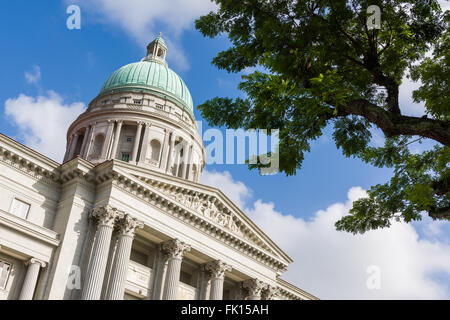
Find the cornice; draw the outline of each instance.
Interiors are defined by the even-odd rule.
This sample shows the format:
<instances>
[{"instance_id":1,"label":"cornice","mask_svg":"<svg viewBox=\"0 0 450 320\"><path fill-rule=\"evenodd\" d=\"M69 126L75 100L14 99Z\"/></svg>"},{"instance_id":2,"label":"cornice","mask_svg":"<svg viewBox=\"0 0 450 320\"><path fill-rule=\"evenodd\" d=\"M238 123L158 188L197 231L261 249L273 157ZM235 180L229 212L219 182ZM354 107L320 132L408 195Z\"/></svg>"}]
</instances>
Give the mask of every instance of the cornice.
<instances>
[{"instance_id":1,"label":"cornice","mask_svg":"<svg viewBox=\"0 0 450 320\"><path fill-rule=\"evenodd\" d=\"M96 183L96 178L95 165L84 159L78 156L71 160L64 163L60 168L60 182L65 183L70 181L76 178L80 178L90 183Z\"/></svg>"},{"instance_id":2,"label":"cornice","mask_svg":"<svg viewBox=\"0 0 450 320\"><path fill-rule=\"evenodd\" d=\"M166 101L169 101L179 108L182 112L186 114L190 117L192 121L195 121L193 111L186 110L189 109L184 102L168 93L157 88L153 88L150 92L146 86L140 88L144 90L141 90L138 88L134 90L127 86L121 88L121 90L115 90L101 94L97 95L89 104L88 109L89 111L91 109L93 104L95 104L98 100L105 99L105 97L112 96L119 94L137 94L154 96L162 99Z\"/></svg>"},{"instance_id":3,"label":"cornice","mask_svg":"<svg viewBox=\"0 0 450 320\"><path fill-rule=\"evenodd\" d=\"M51 230L37 225L27 220L21 219L7 212L0 210L0 224L4 225L8 227L21 233L26 234L51 246L56 247L59 245L59 235L55 232Z\"/></svg>"},{"instance_id":4,"label":"cornice","mask_svg":"<svg viewBox=\"0 0 450 320\"><path fill-rule=\"evenodd\" d=\"M49 158L30 148L7 136L1 133L0 134L0 148L2 145L6 149L18 149L22 153L27 156L38 159L40 165L44 167L48 170L55 169L61 164Z\"/></svg>"},{"instance_id":5,"label":"cornice","mask_svg":"<svg viewBox=\"0 0 450 320\"><path fill-rule=\"evenodd\" d=\"M284 280L280 278L277 278L278 287L280 290L280 295L292 300L320 300L317 297L303 290Z\"/></svg>"},{"instance_id":6,"label":"cornice","mask_svg":"<svg viewBox=\"0 0 450 320\"><path fill-rule=\"evenodd\" d=\"M5 136L0 135L0 161L13 168L37 180L40 180L48 184L58 183L60 175L58 163L54 162L42 155L31 150L15 141L9 138L5 139Z\"/></svg>"},{"instance_id":7,"label":"cornice","mask_svg":"<svg viewBox=\"0 0 450 320\"><path fill-rule=\"evenodd\" d=\"M40 154L5 136L0 134L0 162L1 162L35 179L51 185L65 183L75 178L81 178L89 182L95 182L95 165L79 157L77 157L62 164L62 165Z\"/></svg>"}]
</instances>

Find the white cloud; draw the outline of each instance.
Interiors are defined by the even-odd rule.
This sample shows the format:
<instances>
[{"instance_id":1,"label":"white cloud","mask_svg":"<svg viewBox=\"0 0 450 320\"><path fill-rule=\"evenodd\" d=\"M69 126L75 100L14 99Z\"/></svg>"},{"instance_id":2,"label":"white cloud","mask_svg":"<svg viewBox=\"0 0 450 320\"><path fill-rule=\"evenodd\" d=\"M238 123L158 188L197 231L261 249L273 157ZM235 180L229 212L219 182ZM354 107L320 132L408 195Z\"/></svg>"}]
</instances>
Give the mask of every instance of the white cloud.
<instances>
[{"instance_id":1,"label":"white cloud","mask_svg":"<svg viewBox=\"0 0 450 320\"><path fill-rule=\"evenodd\" d=\"M334 223L343 216L347 215L353 201L366 195L365 191L359 187L352 187L348 193L348 199L343 203L336 203L323 210L317 212L308 220L277 212L273 203L265 203L258 199L251 208L245 209L250 217L284 250L296 261L289 266L289 271L282 277L287 280L322 299L449 299L450 295L447 287L450 280L450 246L444 242L440 242L436 239L420 238L416 230L411 224L395 223L388 229L375 230L362 235L355 235L336 231ZM246 200L250 191L242 182L234 181L228 172L223 174L215 172L214 179L207 178L208 182L212 181L233 199L238 199L239 203L244 203L237 190L242 191ZM378 266L381 271L381 288L377 290L369 290L366 283L370 275L367 271L368 266ZM445 277L446 281L436 280L435 275ZM429 232L438 232L434 225ZM227 183L217 183L222 180Z\"/></svg>"},{"instance_id":2,"label":"white cloud","mask_svg":"<svg viewBox=\"0 0 450 320\"><path fill-rule=\"evenodd\" d=\"M72 104L65 103L62 97L54 91L48 91L46 96L41 96L33 97L21 94L16 98L11 98L5 101L5 114L10 117L19 130L17 134L19 137L24 139L24 143L29 147L55 160L61 161L65 152L66 140L66 132L69 126L76 118L80 114L85 110L85 104L81 102L72 103Z\"/></svg>"},{"instance_id":3,"label":"white cloud","mask_svg":"<svg viewBox=\"0 0 450 320\"><path fill-rule=\"evenodd\" d=\"M438 1L440 5L443 12L447 10L450 10L450 2L447 0L440 0Z\"/></svg>"},{"instance_id":4,"label":"white cloud","mask_svg":"<svg viewBox=\"0 0 450 320\"><path fill-rule=\"evenodd\" d=\"M240 182L234 181L231 175L228 171L221 172L211 171L204 170L204 171L201 177L201 183L219 188L222 191L240 208L244 207L246 202L251 196L252 192L244 183Z\"/></svg>"},{"instance_id":5,"label":"white cloud","mask_svg":"<svg viewBox=\"0 0 450 320\"><path fill-rule=\"evenodd\" d=\"M28 84L36 84L40 82L41 78L41 74L40 67L36 65L33 65L33 71L31 72L25 72L25 78Z\"/></svg>"},{"instance_id":6,"label":"white cloud","mask_svg":"<svg viewBox=\"0 0 450 320\"><path fill-rule=\"evenodd\" d=\"M94 1L80 0L76 3L82 5L81 11L85 9L100 16L102 22L122 28L125 32L136 40L140 45L145 46L161 31L163 31L163 36L166 41L169 48L168 60L173 63L180 69L188 69L188 63L181 47L177 45L180 37L183 32L193 28L194 24L194 20L207 13L215 8L215 4L208 0L167 0L163 1L157 0L102 0ZM67 1L72 3L75 1Z\"/></svg>"}]
</instances>

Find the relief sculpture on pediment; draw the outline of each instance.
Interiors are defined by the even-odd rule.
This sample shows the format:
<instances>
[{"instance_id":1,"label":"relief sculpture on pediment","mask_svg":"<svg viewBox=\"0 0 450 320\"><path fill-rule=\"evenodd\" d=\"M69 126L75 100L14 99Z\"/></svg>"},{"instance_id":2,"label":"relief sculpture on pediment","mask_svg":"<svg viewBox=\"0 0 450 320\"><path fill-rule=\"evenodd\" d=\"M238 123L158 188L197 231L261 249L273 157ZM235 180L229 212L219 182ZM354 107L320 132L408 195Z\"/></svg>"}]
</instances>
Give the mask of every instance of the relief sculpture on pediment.
<instances>
[{"instance_id":1,"label":"relief sculpture on pediment","mask_svg":"<svg viewBox=\"0 0 450 320\"><path fill-rule=\"evenodd\" d=\"M223 227L228 229L237 234L244 236L244 234L236 222L231 215L219 210L213 201L209 199L205 200L201 199L198 194L190 195L175 191L175 190L165 191L169 195L178 202L183 205L192 209L204 217L218 224Z\"/></svg>"},{"instance_id":2,"label":"relief sculpture on pediment","mask_svg":"<svg viewBox=\"0 0 450 320\"><path fill-rule=\"evenodd\" d=\"M208 201L202 203L202 205L200 209L200 212L207 218L212 220L216 220L216 218L219 212L218 211L217 207L209 200L206 200Z\"/></svg>"}]
</instances>

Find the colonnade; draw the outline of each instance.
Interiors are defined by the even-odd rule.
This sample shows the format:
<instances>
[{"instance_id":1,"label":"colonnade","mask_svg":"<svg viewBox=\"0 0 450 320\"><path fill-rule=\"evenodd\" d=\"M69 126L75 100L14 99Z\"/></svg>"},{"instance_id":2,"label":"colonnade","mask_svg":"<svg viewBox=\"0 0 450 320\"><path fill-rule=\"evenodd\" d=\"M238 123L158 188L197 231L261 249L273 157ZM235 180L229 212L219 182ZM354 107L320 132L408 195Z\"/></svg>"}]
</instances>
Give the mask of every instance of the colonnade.
<instances>
[{"instance_id":1,"label":"colonnade","mask_svg":"<svg viewBox=\"0 0 450 320\"><path fill-rule=\"evenodd\" d=\"M102 288L104 284L108 260L111 250L113 230L117 231L117 246L112 260L111 273L109 277L104 298L108 300L123 300L128 268L133 240L136 230L143 227L143 223L123 212L108 206L103 206L92 210L91 216L97 223L95 238L82 292L81 299L86 300L97 300L102 298ZM153 298L167 300L177 300L180 283L180 275L182 262L185 254L192 249L189 245L177 239L171 239L159 244L159 265L154 275ZM220 260L212 260L201 266L206 278L202 285L203 294L199 299L223 300L225 272L232 272L232 267ZM246 293L244 298L251 300L272 299L276 293L276 289L257 279L249 279L241 282L241 287ZM206 295L206 286L209 286L209 296Z\"/></svg>"},{"instance_id":2,"label":"colonnade","mask_svg":"<svg viewBox=\"0 0 450 320\"><path fill-rule=\"evenodd\" d=\"M164 139L152 139L150 133L151 123L140 121L135 122L136 128L133 144L128 162L138 165L148 165L147 154L153 140L159 141L159 148L156 155L152 155L151 163L165 173L191 180L197 181L201 163L193 163L194 141L186 141L173 130L165 130ZM92 161L104 161L108 159L113 159L120 158L120 141L124 123L123 120L107 120L108 124L107 129L100 132L95 128L99 126L98 122L93 122L79 129L70 136L68 142L64 159L66 161L71 159L78 155L83 158ZM99 147L96 143L103 144ZM98 146L99 150L95 150Z\"/></svg>"}]
</instances>

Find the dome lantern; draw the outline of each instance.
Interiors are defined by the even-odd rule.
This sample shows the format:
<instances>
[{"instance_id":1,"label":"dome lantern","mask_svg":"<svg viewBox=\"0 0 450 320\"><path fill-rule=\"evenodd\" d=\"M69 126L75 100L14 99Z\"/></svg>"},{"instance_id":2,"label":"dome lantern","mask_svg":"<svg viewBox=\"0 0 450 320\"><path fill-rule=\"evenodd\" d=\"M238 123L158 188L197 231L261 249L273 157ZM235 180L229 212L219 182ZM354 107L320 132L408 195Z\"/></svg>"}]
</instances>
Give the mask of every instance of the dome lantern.
<instances>
[{"instance_id":1,"label":"dome lantern","mask_svg":"<svg viewBox=\"0 0 450 320\"><path fill-rule=\"evenodd\" d=\"M165 60L168 49L162 37L162 33L160 32L157 38L152 41L147 47L147 54L143 61L150 61L155 60L163 63L167 66L167 62Z\"/></svg>"}]
</instances>

